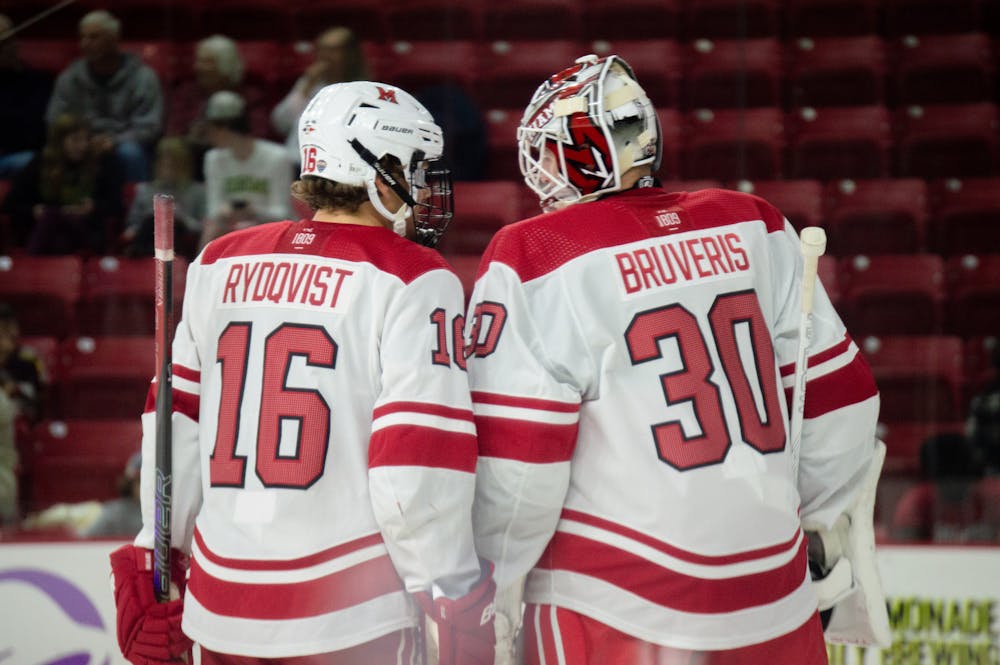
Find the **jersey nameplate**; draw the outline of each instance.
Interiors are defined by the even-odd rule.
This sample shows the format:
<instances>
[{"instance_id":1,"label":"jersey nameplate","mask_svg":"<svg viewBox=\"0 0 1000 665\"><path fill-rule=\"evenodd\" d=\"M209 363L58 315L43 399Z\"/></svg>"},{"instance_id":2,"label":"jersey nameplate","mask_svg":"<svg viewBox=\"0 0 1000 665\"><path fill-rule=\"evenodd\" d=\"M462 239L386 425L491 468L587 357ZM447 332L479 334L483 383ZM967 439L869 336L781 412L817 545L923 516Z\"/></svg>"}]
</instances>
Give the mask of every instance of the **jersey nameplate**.
<instances>
[{"instance_id":1,"label":"jersey nameplate","mask_svg":"<svg viewBox=\"0 0 1000 665\"><path fill-rule=\"evenodd\" d=\"M334 265L329 262L309 262L297 257L297 261L284 261L269 259L238 261L231 263L226 274L218 306L223 308L251 305L255 303L313 309L319 308L329 311L342 311L351 298L347 297L353 292L352 284L356 276L354 270Z\"/></svg>"},{"instance_id":2,"label":"jersey nameplate","mask_svg":"<svg viewBox=\"0 0 1000 665\"><path fill-rule=\"evenodd\" d=\"M643 245L614 253L615 268L626 297L648 290L701 281L712 281L750 270L749 256L743 245L742 238L735 232L677 236L644 241Z\"/></svg>"}]
</instances>

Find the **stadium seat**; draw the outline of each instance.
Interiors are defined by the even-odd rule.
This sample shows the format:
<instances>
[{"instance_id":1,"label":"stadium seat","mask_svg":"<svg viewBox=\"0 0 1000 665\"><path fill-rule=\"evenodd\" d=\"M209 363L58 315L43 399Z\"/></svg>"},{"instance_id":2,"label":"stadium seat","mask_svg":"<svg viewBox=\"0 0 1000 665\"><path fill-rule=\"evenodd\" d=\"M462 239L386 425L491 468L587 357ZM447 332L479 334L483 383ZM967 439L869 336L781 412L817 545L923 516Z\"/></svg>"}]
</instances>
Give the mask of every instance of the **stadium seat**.
<instances>
[{"instance_id":1,"label":"stadium seat","mask_svg":"<svg viewBox=\"0 0 1000 665\"><path fill-rule=\"evenodd\" d=\"M829 255L823 255L819 257L818 270L818 277L834 307L838 308L841 301L841 293L838 261L836 257Z\"/></svg>"},{"instance_id":2,"label":"stadium seat","mask_svg":"<svg viewBox=\"0 0 1000 665\"><path fill-rule=\"evenodd\" d=\"M841 310L848 328L854 335L894 335L937 334L942 330L942 312L945 300L945 284L944 263L940 256L931 254L893 254L889 255L861 255L845 258L840 262L843 294Z\"/></svg>"},{"instance_id":3,"label":"stadium seat","mask_svg":"<svg viewBox=\"0 0 1000 665\"><path fill-rule=\"evenodd\" d=\"M516 109L519 116L530 101L535 90L551 75L573 65L575 59L581 55L578 43L570 40L548 40L544 41L522 41L518 42L496 41L486 47L481 59L482 67L474 96L482 109Z\"/></svg>"},{"instance_id":4,"label":"stadium seat","mask_svg":"<svg viewBox=\"0 0 1000 665\"><path fill-rule=\"evenodd\" d=\"M968 404L972 396L982 391L990 382L1000 379L993 359L1000 350L1000 336L993 334L975 335L964 338L965 397L962 404Z\"/></svg>"},{"instance_id":5,"label":"stadium seat","mask_svg":"<svg viewBox=\"0 0 1000 665\"><path fill-rule=\"evenodd\" d=\"M137 336L76 337L65 340L60 349L59 379L55 386L55 413L62 418L138 418L142 412L151 380L155 374L154 336Z\"/></svg>"},{"instance_id":6,"label":"stadium seat","mask_svg":"<svg viewBox=\"0 0 1000 665\"><path fill-rule=\"evenodd\" d=\"M703 109L687 114L687 129L682 149L682 176L687 179L751 180L758 179L773 179L782 176L784 142L783 113L777 108L753 108L749 109L722 109L714 111Z\"/></svg>"},{"instance_id":7,"label":"stadium seat","mask_svg":"<svg viewBox=\"0 0 1000 665\"><path fill-rule=\"evenodd\" d=\"M51 257L19 256L0 256L0 302L8 302L18 316L22 335L52 335L62 339L76 330L75 308L81 293L82 259L77 256L65 256Z\"/></svg>"},{"instance_id":8,"label":"stadium seat","mask_svg":"<svg viewBox=\"0 0 1000 665\"><path fill-rule=\"evenodd\" d=\"M200 18L201 2L190 1L166 2L161 0L114 0L110 7L103 3L121 22L124 39L140 41L164 41L175 44L179 44L200 34Z\"/></svg>"},{"instance_id":9,"label":"stadium seat","mask_svg":"<svg viewBox=\"0 0 1000 665\"><path fill-rule=\"evenodd\" d=\"M287 3L280 0L211 0L200 3L199 28L202 35L224 34L238 41L247 40L287 40L292 38L292 15Z\"/></svg>"},{"instance_id":10,"label":"stadium seat","mask_svg":"<svg viewBox=\"0 0 1000 665\"><path fill-rule=\"evenodd\" d=\"M657 40L595 40L590 43L590 52L602 56L616 54L624 58L633 69L646 94L657 108L680 106L680 83L682 70L683 50L677 41L666 39Z\"/></svg>"},{"instance_id":11,"label":"stadium seat","mask_svg":"<svg viewBox=\"0 0 1000 665\"><path fill-rule=\"evenodd\" d=\"M477 272L481 257L479 254L465 254L463 255L449 255L445 257L457 274L462 284L466 303L468 305L475 283Z\"/></svg>"},{"instance_id":12,"label":"stadium seat","mask_svg":"<svg viewBox=\"0 0 1000 665\"><path fill-rule=\"evenodd\" d=\"M578 40L583 38L582 4L581 0L505 0L501 2L489 2L484 5L484 31L486 39L519 41L524 40ZM571 60L563 66L572 64Z\"/></svg>"},{"instance_id":13,"label":"stadium seat","mask_svg":"<svg viewBox=\"0 0 1000 665\"><path fill-rule=\"evenodd\" d=\"M245 76L248 81L270 86L275 84L284 75L283 70L286 63L285 56L285 50L278 41L267 39L245 39L238 42L238 47L244 62Z\"/></svg>"},{"instance_id":14,"label":"stadium seat","mask_svg":"<svg viewBox=\"0 0 1000 665\"><path fill-rule=\"evenodd\" d=\"M963 416L962 389L964 373L962 339L956 336L936 335L906 335L902 336L873 336L862 339L859 345L871 369L880 393L880 420L884 422L948 422L961 420Z\"/></svg>"},{"instance_id":15,"label":"stadium seat","mask_svg":"<svg viewBox=\"0 0 1000 665\"><path fill-rule=\"evenodd\" d=\"M707 179L683 180L665 180L661 181L661 185L664 190L668 192L693 192L708 189L723 188L723 183L717 180L705 178Z\"/></svg>"},{"instance_id":16,"label":"stadium seat","mask_svg":"<svg viewBox=\"0 0 1000 665\"><path fill-rule=\"evenodd\" d=\"M22 61L30 67L41 70L55 76L80 55L78 42L74 39L31 39L26 38L18 40L18 53Z\"/></svg>"},{"instance_id":17,"label":"stadium seat","mask_svg":"<svg viewBox=\"0 0 1000 665\"><path fill-rule=\"evenodd\" d=\"M781 44L776 38L716 40L700 39L690 42L687 52L687 58L682 85L686 109L711 108L737 108L779 106L782 102L781 95L783 64L783 53Z\"/></svg>"},{"instance_id":18,"label":"stadium seat","mask_svg":"<svg viewBox=\"0 0 1000 665\"><path fill-rule=\"evenodd\" d=\"M779 0L687 0L684 16L685 33L688 38L740 39L778 36L781 22L781 6Z\"/></svg>"},{"instance_id":19,"label":"stadium seat","mask_svg":"<svg viewBox=\"0 0 1000 665\"><path fill-rule=\"evenodd\" d=\"M930 185L930 197L931 215L929 229L929 245L931 250L946 255L1000 250L1000 177L988 178L955 178L932 181Z\"/></svg>"},{"instance_id":20,"label":"stadium seat","mask_svg":"<svg viewBox=\"0 0 1000 665\"><path fill-rule=\"evenodd\" d=\"M878 426L878 435L886 444L886 458L883 469L883 474L914 476L920 472L920 454L923 443L929 438L943 434L962 434L964 429L961 420L941 422L880 422Z\"/></svg>"},{"instance_id":21,"label":"stadium seat","mask_svg":"<svg viewBox=\"0 0 1000 665\"><path fill-rule=\"evenodd\" d=\"M791 107L860 106L885 104L885 83L887 68L886 48L882 39L876 35L851 37L832 37L817 39L802 37L789 44L789 61L787 73L787 88Z\"/></svg>"},{"instance_id":22,"label":"stadium seat","mask_svg":"<svg viewBox=\"0 0 1000 665\"><path fill-rule=\"evenodd\" d=\"M486 167L486 178L492 180L520 180L521 176L518 161L517 129L520 123L521 112L513 109L491 109L484 114L486 126L489 157Z\"/></svg>"},{"instance_id":23,"label":"stadium seat","mask_svg":"<svg viewBox=\"0 0 1000 665\"><path fill-rule=\"evenodd\" d=\"M854 36L876 34L879 29L879 0L787 0L785 15L788 34L791 38L809 37Z\"/></svg>"},{"instance_id":24,"label":"stadium seat","mask_svg":"<svg viewBox=\"0 0 1000 665\"><path fill-rule=\"evenodd\" d=\"M167 87L172 86L180 73L177 68L178 58L174 42L169 41L152 40L148 41L130 41L122 42L121 46L122 50L138 56L142 61L156 72L162 86Z\"/></svg>"},{"instance_id":25,"label":"stadium seat","mask_svg":"<svg viewBox=\"0 0 1000 665\"><path fill-rule=\"evenodd\" d=\"M988 35L981 33L954 35L908 35L896 41L893 48L893 75L895 104L969 103L993 100L995 66L993 49Z\"/></svg>"},{"instance_id":26,"label":"stadium seat","mask_svg":"<svg viewBox=\"0 0 1000 665\"><path fill-rule=\"evenodd\" d=\"M889 113L884 106L866 106L862 107L832 107L819 109L804 107L789 115L787 122L787 132L790 145L790 177L829 180L837 178L876 178L888 175L891 143L892 138Z\"/></svg>"},{"instance_id":27,"label":"stadium seat","mask_svg":"<svg viewBox=\"0 0 1000 665\"><path fill-rule=\"evenodd\" d=\"M776 207L789 221L797 231L807 226L823 226L822 187L819 181L810 179L798 180L770 180L742 181L735 187L741 191L761 197Z\"/></svg>"},{"instance_id":28,"label":"stadium seat","mask_svg":"<svg viewBox=\"0 0 1000 665\"><path fill-rule=\"evenodd\" d=\"M899 134L896 146L897 171L899 176L930 178L981 176L994 176L997 166L997 138L998 116L997 106L990 103L979 104L911 106L897 110L895 121Z\"/></svg>"},{"instance_id":29,"label":"stadium seat","mask_svg":"<svg viewBox=\"0 0 1000 665\"><path fill-rule=\"evenodd\" d=\"M947 326L953 333L965 336L1000 334L1000 253L985 253L951 257L946 263L947 291ZM1000 252L1000 247L994 245L985 251Z\"/></svg>"},{"instance_id":30,"label":"stadium seat","mask_svg":"<svg viewBox=\"0 0 1000 665\"><path fill-rule=\"evenodd\" d=\"M908 253L925 251L928 208L927 186L921 179L885 179L863 180L842 179L828 183L824 192L826 226L828 233L828 251L836 255Z\"/></svg>"},{"instance_id":31,"label":"stadium seat","mask_svg":"<svg viewBox=\"0 0 1000 665\"><path fill-rule=\"evenodd\" d=\"M124 258L108 256L86 260L84 265L82 287L77 309L78 329L80 334L91 336L124 335L153 335L155 331L155 262L153 258ZM173 294L174 306L173 317L175 326L180 316L186 278L187 261L177 256L173 265Z\"/></svg>"},{"instance_id":32,"label":"stadium seat","mask_svg":"<svg viewBox=\"0 0 1000 665\"><path fill-rule=\"evenodd\" d=\"M385 23L390 38L397 41L420 41L481 40L483 35L483 12L485 3L480 0L467 0L463 2L455 2L451 0L391 0L385 4Z\"/></svg>"},{"instance_id":33,"label":"stadium seat","mask_svg":"<svg viewBox=\"0 0 1000 665\"><path fill-rule=\"evenodd\" d=\"M296 40L312 41L327 29L337 26L349 27L359 39L365 41L380 42L386 39L388 33L385 22L385 11L381 3L374 3L369 0L338 0L334 3L311 0L290 0L292 38ZM395 35L395 39L416 39L411 35L399 36Z\"/></svg>"},{"instance_id":34,"label":"stadium seat","mask_svg":"<svg viewBox=\"0 0 1000 665\"><path fill-rule=\"evenodd\" d=\"M963 33L976 31L980 26L980 0L883 0L884 25L886 34L893 37L915 34Z\"/></svg>"},{"instance_id":35,"label":"stadium seat","mask_svg":"<svg viewBox=\"0 0 1000 665\"><path fill-rule=\"evenodd\" d=\"M605 0L583 0L583 14L584 34L587 39L626 40L632 39L639 40L665 38L675 39L680 37L681 23L681 0L620 0L610 3Z\"/></svg>"},{"instance_id":36,"label":"stadium seat","mask_svg":"<svg viewBox=\"0 0 1000 665\"><path fill-rule=\"evenodd\" d=\"M474 93L474 85L480 68L478 64L480 52L479 46L471 40L465 41L451 40L453 41L398 41L393 43L390 49L393 56L386 61L386 80L418 96L420 91L428 87L445 84L456 85L469 94Z\"/></svg>"},{"instance_id":37,"label":"stadium seat","mask_svg":"<svg viewBox=\"0 0 1000 665\"><path fill-rule=\"evenodd\" d=\"M514 181L490 181L488 182L455 182L453 186L455 195L455 215L439 246L439 251L446 255L461 254L481 254L493 236L502 226L518 221L521 217L521 188L526 187Z\"/></svg>"},{"instance_id":38,"label":"stadium seat","mask_svg":"<svg viewBox=\"0 0 1000 665\"><path fill-rule=\"evenodd\" d=\"M117 481L131 455L140 449L142 432L139 417L124 419L86 420L44 420L32 429L30 450L27 455L23 507L32 512L44 509L58 503L73 503L93 500L102 501L117 498Z\"/></svg>"},{"instance_id":39,"label":"stadium seat","mask_svg":"<svg viewBox=\"0 0 1000 665\"><path fill-rule=\"evenodd\" d=\"M661 133L661 163L656 175L662 179L679 178L681 173L680 166L682 140L685 132L685 115L674 109L660 107L656 109Z\"/></svg>"}]
</instances>

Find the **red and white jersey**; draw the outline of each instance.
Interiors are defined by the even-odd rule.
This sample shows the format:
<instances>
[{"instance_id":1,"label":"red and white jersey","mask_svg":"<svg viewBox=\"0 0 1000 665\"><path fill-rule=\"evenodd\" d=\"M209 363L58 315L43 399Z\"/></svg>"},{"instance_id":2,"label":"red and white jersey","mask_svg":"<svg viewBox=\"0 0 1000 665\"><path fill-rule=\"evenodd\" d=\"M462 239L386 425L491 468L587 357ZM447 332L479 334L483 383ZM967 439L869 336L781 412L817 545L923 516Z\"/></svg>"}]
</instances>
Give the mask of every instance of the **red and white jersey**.
<instances>
[{"instance_id":1,"label":"red and white jersey","mask_svg":"<svg viewBox=\"0 0 1000 665\"><path fill-rule=\"evenodd\" d=\"M189 268L182 317L173 342L173 545L193 554L182 623L186 634L213 651L267 657L311 654L345 648L417 623L417 614L407 592L437 589L453 598L466 593L481 575L470 522L477 451L474 425L462 353L453 349L453 328L461 332L464 304L460 282L440 256L383 228L306 221L269 224L229 234L209 244ZM144 526L135 544L153 546L155 409L150 397L144 416L142 499Z\"/></svg>"},{"instance_id":2,"label":"red and white jersey","mask_svg":"<svg viewBox=\"0 0 1000 665\"><path fill-rule=\"evenodd\" d=\"M878 398L872 376L822 288L817 288L799 481L793 483L787 431L788 403L797 348L802 265L796 233L778 211L758 197L722 190L669 194L658 188L640 188L507 226L495 236L482 259L468 317L469 375L480 448L474 521L479 554L496 562L500 588L529 573L524 600L567 607L646 641L691 650L728 649L764 641L792 631L816 611L800 516L831 523L851 503L873 455Z\"/></svg>"}]
</instances>

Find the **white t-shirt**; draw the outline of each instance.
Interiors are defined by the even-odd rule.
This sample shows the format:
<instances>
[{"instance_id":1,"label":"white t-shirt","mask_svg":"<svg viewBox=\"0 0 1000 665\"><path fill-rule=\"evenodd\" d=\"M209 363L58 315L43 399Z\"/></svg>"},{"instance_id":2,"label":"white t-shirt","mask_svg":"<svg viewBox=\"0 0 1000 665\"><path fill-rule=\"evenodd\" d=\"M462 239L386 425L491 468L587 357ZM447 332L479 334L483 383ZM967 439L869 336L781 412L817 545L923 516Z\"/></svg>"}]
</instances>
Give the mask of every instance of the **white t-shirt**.
<instances>
[{"instance_id":1,"label":"white t-shirt","mask_svg":"<svg viewBox=\"0 0 1000 665\"><path fill-rule=\"evenodd\" d=\"M252 207L262 221L276 221L292 217L291 195L292 172L283 146L270 141L255 139L252 154L245 160L238 160L230 149L213 148L205 154L204 170L206 195L206 215L210 219L235 202L242 201Z\"/></svg>"}]
</instances>

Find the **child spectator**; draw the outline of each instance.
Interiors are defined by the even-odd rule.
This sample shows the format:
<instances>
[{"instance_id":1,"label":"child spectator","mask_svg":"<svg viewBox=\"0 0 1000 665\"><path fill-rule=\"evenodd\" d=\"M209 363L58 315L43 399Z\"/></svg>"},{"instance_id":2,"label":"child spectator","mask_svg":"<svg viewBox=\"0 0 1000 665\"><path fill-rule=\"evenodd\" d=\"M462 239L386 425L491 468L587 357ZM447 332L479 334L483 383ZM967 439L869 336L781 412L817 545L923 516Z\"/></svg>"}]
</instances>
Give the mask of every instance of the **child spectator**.
<instances>
[{"instance_id":1,"label":"child spectator","mask_svg":"<svg viewBox=\"0 0 1000 665\"><path fill-rule=\"evenodd\" d=\"M158 143L153 182L138 183L127 218L126 227L121 237L125 253L131 256L151 256L153 252L153 198L155 194L171 194L174 198L175 248L178 253L192 259L202 231L202 222L205 212L205 192L203 184L193 181L193 161L191 151L185 140L179 137L167 137Z\"/></svg>"},{"instance_id":2,"label":"child spectator","mask_svg":"<svg viewBox=\"0 0 1000 665\"><path fill-rule=\"evenodd\" d=\"M50 124L47 142L41 153L25 166L14 181L4 204L5 209L11 214L15 233L19 238L27 236L26 245L29 254L70 254L80 252L104 253L109 220L117 219L121 213L121 196L114 162L102 156L94 142L88 123L80 117L64 113Z\"/></svg>"}]
</instances>

